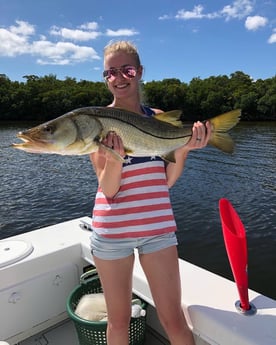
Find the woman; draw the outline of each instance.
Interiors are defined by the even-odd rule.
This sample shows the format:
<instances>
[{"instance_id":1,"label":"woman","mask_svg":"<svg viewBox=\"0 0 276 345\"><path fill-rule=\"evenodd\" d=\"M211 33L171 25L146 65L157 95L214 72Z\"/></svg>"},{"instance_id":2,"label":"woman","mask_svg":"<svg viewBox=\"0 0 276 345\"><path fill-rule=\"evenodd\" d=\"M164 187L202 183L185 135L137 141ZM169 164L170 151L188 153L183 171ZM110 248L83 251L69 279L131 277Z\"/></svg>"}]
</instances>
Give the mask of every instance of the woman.
<instances>
[{"instance_id":1,"label":"woman","mask_svg":"<svg viewBox=\"0 0 276 345\"><path fill-rule=\"evenodd\" d=\"M198 122L193 125L193 134L188 144L176 150L176 163L165 164L159 157L125 157L124 147L121 138L112 132L107 135L104 143L118 152L126 160L123 164L110 153L102 150L96 153L91 154L91 160L98 179L99 187L96 198L93 214L91 245L93 257L100 277L106 299L108 315L107 342L110 345L128 345L128 328L130 320L132 289L132 275L134 259L133 250L137 247L139 254L139 259L148 281L159 318L167 334L172 345L190 345L194 344L192 333L187 325L181 305L181 289L178 263L177 240L175 235L176 227L170 202L168 189L173 186L182 173L187 155L190 150L205 147L210 136L210 125ZM163 111L154 109L142 105L139 90L139 82L142 76L143 70L137 50L130 42L120 41L107 46L104 51L104 70L103 75L113 96L113 102L108 106L122 108L148 117Z\"/></svg>"}]
</instances>

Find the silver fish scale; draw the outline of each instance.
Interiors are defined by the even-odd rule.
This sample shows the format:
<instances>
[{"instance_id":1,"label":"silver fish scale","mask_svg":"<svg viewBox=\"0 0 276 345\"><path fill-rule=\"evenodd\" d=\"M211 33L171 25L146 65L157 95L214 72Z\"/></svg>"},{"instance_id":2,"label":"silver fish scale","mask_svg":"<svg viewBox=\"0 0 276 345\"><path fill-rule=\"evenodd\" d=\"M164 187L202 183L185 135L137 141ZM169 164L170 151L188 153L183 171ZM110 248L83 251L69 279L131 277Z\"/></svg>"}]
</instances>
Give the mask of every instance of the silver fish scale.
<instances>
[{"instance_id":1,"label":"silver fish scale","mask_svg":"<svg viewBox=\"0 0 276 345\"><path fill-rule=\"evenodd\" d=\"M107 118L119 121L129 126L136 128L140 131L144 133L158 138L169 139L176 139L185 138L189 139L191 135L191 128L188 129L176 127L166 122L157 120L152 117L146 117L136 113L121 109L112 107L84 107L76 110L70 113L78 114L82 114L94 116L100 119Z\"/></svg>"}]
</instances>

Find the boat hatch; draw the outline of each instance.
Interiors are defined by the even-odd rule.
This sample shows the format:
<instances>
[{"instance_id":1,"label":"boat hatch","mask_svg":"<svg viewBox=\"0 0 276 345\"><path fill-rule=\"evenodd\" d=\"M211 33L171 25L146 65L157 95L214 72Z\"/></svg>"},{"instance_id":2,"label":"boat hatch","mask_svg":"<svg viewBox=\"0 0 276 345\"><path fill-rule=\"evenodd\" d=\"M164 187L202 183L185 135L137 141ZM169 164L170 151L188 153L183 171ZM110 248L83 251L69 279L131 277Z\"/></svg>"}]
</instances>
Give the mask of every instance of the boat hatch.
<instances>
[{"instance_id":1,"label":"boat hatch","mask_svg":"<svg viewBox=\"0 0 276 345\"><path fill-rule=\"evenodd\" d=\"M31 254L34 248L31 242L24 240L15 240L10 239L6 240L1 240L0 243L0 268L4 267L17 262L21 260Z\"/></svg>"}]
</instances>

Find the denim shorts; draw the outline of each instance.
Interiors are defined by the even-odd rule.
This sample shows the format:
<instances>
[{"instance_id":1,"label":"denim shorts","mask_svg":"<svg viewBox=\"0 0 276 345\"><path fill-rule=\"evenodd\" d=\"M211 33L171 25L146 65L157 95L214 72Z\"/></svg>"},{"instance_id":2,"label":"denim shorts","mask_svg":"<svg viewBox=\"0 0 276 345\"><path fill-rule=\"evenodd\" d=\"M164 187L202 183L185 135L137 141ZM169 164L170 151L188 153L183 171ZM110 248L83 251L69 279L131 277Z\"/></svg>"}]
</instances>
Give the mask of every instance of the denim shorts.
<instances>
[{"instance_id":1,"label":"denim shorts","mask_svg":"<svg viewBox=\"0 0 276 345\"><path fill-rule=\"evenodd\" d=\"M101 259L106 260L112 260L121 259L129 256L133 254L136 247L139 254L147 254L155 252L178 244L176 236L174 232L172 232L160 235L146 237L114 239L106 238L97 234L95 231L92 231L91 240L91 250L92 254Z\"/></svg>"}]
</instances>

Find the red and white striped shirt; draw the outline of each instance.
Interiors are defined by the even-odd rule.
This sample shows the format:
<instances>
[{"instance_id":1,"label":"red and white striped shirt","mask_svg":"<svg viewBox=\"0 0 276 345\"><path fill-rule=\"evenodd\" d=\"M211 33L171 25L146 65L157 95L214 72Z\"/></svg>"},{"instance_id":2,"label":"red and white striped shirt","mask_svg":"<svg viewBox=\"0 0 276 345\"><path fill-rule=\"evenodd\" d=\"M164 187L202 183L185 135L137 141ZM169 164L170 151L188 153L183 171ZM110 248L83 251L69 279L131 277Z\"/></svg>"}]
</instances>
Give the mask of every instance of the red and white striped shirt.
<instances>
[{"instance_id":1,"label":"red and white striped shirt","mask_svg":"<svg viewBox=\"0 0 276 345\"><path fill-rule=\"evenodd\" d=\"M127 156L126 161L123 166L122 176L120 189L114 198L107 198L99 188L96 195L95 204L93 211L92 227L95 232L101 236L109 238L132 238L158 235L176 231L176 225L170 200L169 192L166 178L164 161L158 157L135 157Z\"/></svg>"}]
</instances>

